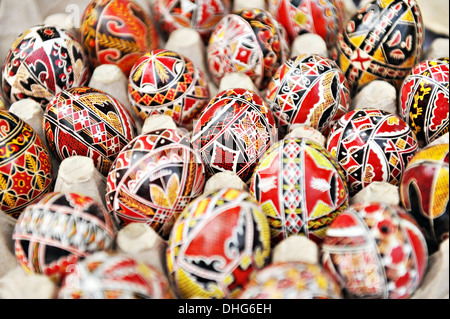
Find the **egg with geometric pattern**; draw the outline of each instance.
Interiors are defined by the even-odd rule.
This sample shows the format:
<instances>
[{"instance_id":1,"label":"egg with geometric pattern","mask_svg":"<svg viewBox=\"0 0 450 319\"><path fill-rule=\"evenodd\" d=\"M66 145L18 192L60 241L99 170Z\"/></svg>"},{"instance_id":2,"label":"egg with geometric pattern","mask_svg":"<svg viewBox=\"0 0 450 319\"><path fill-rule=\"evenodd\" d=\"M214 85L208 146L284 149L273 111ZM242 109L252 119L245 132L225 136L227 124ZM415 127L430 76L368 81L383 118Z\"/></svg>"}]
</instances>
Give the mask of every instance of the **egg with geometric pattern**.
<instances>
[{"instance_id":1,"label":"egg with geometric pattern","mask_svg":"<svg viewBox=\"0 0 450 319\"><path fill-rule=\"evenodd\" d=\"M322 263L324 267L340 284L345 298L380 299L405 299L411 297L420 285L423 279L428 262L428 253L425 239L415 220L410 218L405 210L399 206L387 204L380 202L366 202L352 205L334 220L327 232L322 248Z\"/></svg>"},{"instance_id":2,"label":"egg with geometric pattern","mask_svg":"<svg viewBox=\"0 0 450 319\"><path fill-rule=\"evenodd\" d=\"M43 127L49 147L55 157L61 161L73 155L91 157L95 166L103 175L107 175L111 165L120 151L135 137L137 132L135 122L125 107L112 96L101 91L87 87L76 87L59 93L49 103L45 111L43 119Z\"/></svg>"},{"instance_id":3,"label":"egg with geometric pattern","mask_svg":"<svg viewBox=\"0 0 450 319\"><path fill-rule=\"evenodd\" d=\"M269 228L267 220L258 203L248 192L231 188L222 189L204 194L189 204L176 221L170 236L166 253L166 263L169 279L178 297L183 298L228 299L237 297L245 285L256 272L266 266L269 261L271 250Z\"/></svg>"},{"instance_id":4,"label":"egg with geometric pattern","mask_svg":"<svg viewBox=\"0 0 450 319\"><path fill-rule=\"evenodd\" d=\"M191 138L193 146L200 153L209 177L219 172L229 171L234 173L245 182L249 181L256 165L261 157L275 140L277 136L275 121L271 111L262 97L252 91L241 88L227 89L217 94L202 111L193 129Z\"/></svg>"},{"instance_id":5,"label":"egg with geometric pattern","mask_svg":"<svg viewBox=\"0 0 450 319\"><path fill-rule=\"evenodd\" d=\"M402 84L399 94L399 114L404 121L410 126L417 137L420 147L424 147L449 131L449 58L440 58L442 59L425 60L416 65L405 79Z\"/></svg>"},{"instance_id":6,"label":"egg with geometric pattern","mask_svg":"<svg viewBox=\"0 0 450 319\"><path fill-rule=\"evenodd\" d=\"M290 58L280 67L272 78L266 91L266 100L270 106L277 122L277 126L281 134L286 134L297 125L308 125L323 133L328 130L331 123L336 120L339 115L348 112L350 105L350 93L345 76L333 60L314 54L302 54Z\"/></svg>"},{"instance_id":7,"label":"egg with geometric pattern","mask_svg":"<svg viewBox=\"0 0 450 319\"><path fill-rule=\"evenodd\" d=\"M429 251L432 253L436 251L441 243L449 237L449 143L431 145L418 151L408 164L404 173L399 187L401 203L406 210L418 223L427 241Z\"/></svg>"},{"instance_id":8,"label":"egg with geometric pattern","mask_svg":"<svg viewBox=\"0 0 450 319\"><path fill-rule=\"evenodd\" d=\"M143 122L148 117L154 114L164 114L170 116L177 125L190 129L202 110L208 103L210 99L210 93L206 78L202 71L187 58L174 51L163 49L157 49L143 55L135 64L130 73L128 84L128 97L135 112Z\"/></svg>"},{"instance_id":9,"label":"egg with geometric pattern","mask_svg":"<svg viewBox=\"0 0 450 319\"><path fill-rule=\"evenodd\" d=\"M375 80L382 80L390 83L398 89L401 85L403 80L414 66L421 60L425 36L425 29L421 11L416 0L388 0L386 1L366 1L346 22L342 33L337 34L337 63L345 75L349 84L352 96L359 92L363 87Z\"/></svg>"},{"instance_id":10,"label":"egg with geometric pattern","mask_svg":"<svg viewBox=\"0 0 450 319\"><path fill-rule=\"evenodd\" d=\"M41 104L42 108L59 92L74 87L86 85L91 75L88 58L82 45L68 32L58 27L38 25L25 30L14 42L3 65L2 80L2 85L5 101L10 104L20 100L30 98Z\"/></svg>"},{"instance_id":11,"label":"egg with geometric pattern","mask_svg":"<svg viewBox=\"0 0 450 319\"><path fill-rule=\"evenodd\" d=\"M264 90L279 66L283 64L288 57L289 53L289 48L284 28L273 18L271 14L264 10L255 8L246 8L229 14L225 16L217 23L212 32L206 52L207 64L212 80L218 87L222 78L227 74L237 72L243 73L250 77L257 89Z\"/></svg>"},{"instance_id":12,"label":"egg with geometric pattern","mask_svg":"<svg viewBox=\"0 0 450 319\"><path fill-rule=\"evenodd\" d=\"M264 155L256 167L251 180L250 192L261 205L263 211L266 215L270 226L272 246L290 236L299 235L305 236L318 244L322 242L328 228L334 219L344 210L348 207L349 196L344 173L337 162L323 146L311 140L303 138L285 138L272 146Z\"/></svg>"},{"instance_id":13,"label":"egg with geometric pattern","mask_svg":"<svg viewBox=\"0 0 450 319\"><path fill-rule=\"evenodd\" d=\"M173 298L167 278L161 271L150 265L136 258L126 254L101 251L88 256L75 264L69 270L62 283L57 295L57 299L171 299Z\"/></svg>"},{"instance_id":14,"label":"egg with geometric pattern","mask_svg":"<svg viewBox=\"0 0 450 319\"><path fill-rule=\"evenodd\" d=\"M111 217L102 205L86 195L74 193L53 192L46 195L38 202L27 207L19 217L13 233L14 249L17 260L26 273L32 273L45 275L59 285L67 271L82 258L99 251L112 251L115 237L114 225Z\"/></svg>"},{"instance_id":15,"label":"egg with geometric pattern","mask_svg":"<svg viewBox=\"0 0 450 319\"><path fill-rule=\"evenodd\" d=\"M106 204L119 229L131 223L144 223L148 225L166 241L169 236L174 222L182 211L190 202L203 193L205 182L205 168L198 153L193 148L186 130L178 129L163 129L151 131L140 135L133 139L118 155L111 167L107 180L106 195Z\"/></svg>"},{"instance_id":16,"label":"egg with geometric pattern","mask_svg":"<svg viewBox=\"0 0 450 319\"><path fill-rule=\"evenodd\" d=\"M393 185L399 185L403 173L409 161L418 150L418 141L410 126L398 116L386 111L374 108L361 108L350 111L340 118L332 128L328 136L326 146L328 150L344 170L351 197L373 182L387 182Z\"/></svg>"}]
</instances>

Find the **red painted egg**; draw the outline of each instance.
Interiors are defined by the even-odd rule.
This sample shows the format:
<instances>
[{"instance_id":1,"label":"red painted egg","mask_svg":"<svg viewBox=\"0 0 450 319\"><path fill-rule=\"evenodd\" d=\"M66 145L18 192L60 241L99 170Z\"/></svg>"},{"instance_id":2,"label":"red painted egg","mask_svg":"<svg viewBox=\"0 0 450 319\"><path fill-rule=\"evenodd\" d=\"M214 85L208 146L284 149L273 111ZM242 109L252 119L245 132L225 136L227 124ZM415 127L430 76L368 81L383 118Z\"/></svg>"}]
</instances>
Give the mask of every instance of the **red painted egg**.
<instances>
[{"instance_id":1,"label":"red painted egg","mask_svg":"<svg viewBox=\"0 0 450 319\"><path fill-rule=\"evenodd\" d=\"M258 9L245 9L225 16L213 29L207 49L207 61L210 74L213 81L218 87L221 79L228 73L241 72L249 76L257 88L261 90L266 88L270 80L280 65L284 63L289 54L289 48L286 38L284 29L278 23L268 12Z\"/></svg>"},{"instance_id":2,"label":"red painted egg","mask_svg":"<svg viewBox=\"0 0 450 319\"><path fill-rule=\"evenodd\" d=\"M228 171L235 173L245 182L249 180L260 158L275 140L277 135L274 118L263 99L252 91L238 88L224 90L216 95L202 112L193 130L192 137L193 146L201 155L210 176L219 172Z\"/></svg>"},{"instance_id":3,"label":"red painted egg","mask_svg":"<svg viewBox=\"0 0 450 319\"><path fill-rule=\"evenodd\" d=\"M143 55L136 63L131 71L128 84L129 98L134 110L143 121L149 116L156 114L164 114L170 116L177 125L191 129L199 114L208 103L210 99L210 93L207 81L202 71L187 58L173 51L162 49L157 49Z\"/></svg>"},{"instance_id":4,"label":"red painted egg","mask_svg":"<svg viewBox=\"0 0 450 319\"><path fill-rule=\"evenodd\" d=\"M166 262L169 279L179 297L184 299L191 298L219 299L226 298L236 298L241 292L244 286L256 271L266 266L270 256L270 236L267 221L258 204L250 194L244 191L229 188L225 188L216 192L205 194L198 198L188 205L175 223L170 236L166 253Z\"/></svg>"},{"instance_id":5,"label":"red painted egg","mask_svg":"<svg viewBox=\"0 0 450 319\"><path fill-rule=\"evenodd\" d=\"M19 263L26 272L46 275L59 285L66 272L79 260L98 251L112 251L115 237L113 222L110 216L102 206L91 198L80 194L55 192L48 194L35 204L28 206L20 216L15 227L13 235L15 253Z\"/></svg>"},{"instance_id":6,"label":"red painted egg","mask_svg":"<svg viewBox=\"0 0 450 319\"><path fill-rule=\"evenodd\" d=\"M58 292L57 299L171 299L173 298L168 281L165 275L155 268L135 258L124 254L111 253L101 251L91 255L71 266Z\"/></svg>"},{"instance_id":7,"label":"red painted egg","mask_svg":"<svg viewBox=\"0 0 450 319\"><path fill-rule=\"evenodd\" d=\"M350 109L350 94L345 76L333 60L314 54L309 54L290 58L278 69L271 81L266 92L266 99L269 103L281 134L286 134L297 125L307 125L321 132L327 131L331 122L337 120L336 116L341 116Z\"/></svg>"},{"instance_id":8,"label":"red painted egg","mask_svg":"<svg viewBox=\"0 0 450 319\"><path fill-rule=\"evenodd\" d=\"M161 129L137 136L122 150L113 164L108 175L106 195L106 203L119 228L133 222L146 223L165 239L167 239L173 226L174 221L188 204L203 192L205 181L205 170L199 154L193 148L187 134L182 129Z\"/></svg>"},{"instance_id":9,"label":"red painted egg","mask_svg":"<svg viewBox=\"0 0 450 319\"><path fill-rule=\"evenodd\" d=\"M49 192L53 186L54 179L51 159L47 149L43 142L35 131L29 125L14 114L6 110L0 110L0 210L9 215L15 218L30 204L40 199L45 194Z\"/></svg>"},{"instance_id":10,"label":"red painted egg","mask_svg":"<svg viewBox=\"0 0 450 319\"><path fill-rule=\"evenodd\" d=\"M292 235L303 235L319 244L323 241L326 232L331 223L348 205L348 193L344 173L336 161L322 145L307 139L287 138L273 145L264 155L257 166L251 180L250 191L257 201L261 203L262 209L269 221L273 245Z\"/></svg>"},{"instance_id":11,"label":"red painted egg","mask_svg":"<svg viewBox=\"0 0 450 319\"><path fill-rule=\"evenodd\" d=\"M346 15L345 6L342 0L299 0L295 1L289 0L268 0L268 11L284 26L291 41L294 41L296 37L304 33L313 33L322 37L326 44L329 50L333 49L337 41L337 34L342 33Z\"/></svg>"},{"instance_id":12,"label":"red painted egg","mask_svg":"<svg viewBox=\"0 0 450 319\"><path fill-rule=\"evenodd\" d=\"M410 161L403 175L400 185L400 196L403 206L414 218L420 226L427 241L430 253L435 252L443 241L448 238L449 234L449 144L438 144L421 149Z\"/></svg>"},{"instance_id":13,"label":"red painted egg","mask_svg":"<svg viewBox=\"0 0 450 319\"><path fill-rule=\"evenodd\" d=\"M405 79L401 87L399 95L399 114L412 129L416 135L419 142L420 147L424 147L449 131L449 58L442 58L444 59L428 60L423 61L414 67L411 72Z\"/></svg>"},{"instance_id":14,"label":"red painted egg","mask_svg":"<svg viewBox=\"0 0 450 319\"><path fill-rule=\"evenodd\" d=\"M80 30L82 42L88 54L92 67L96 67L103 64L116 64L127 77L131 69L140 56L158 47L158 36L150 15L139 5L135 2L130 0L93 0L88 5L83 13Z\"/></svg>"},{"instance_id":15,"label":"red painted egg","mask_svg":"<svg viewBox=\"0 0 450 319\"><path fill-rule=\"evenodd\" d=\"M2 72L2 84L5 101L11 104L20 100L30 98L41 104L43 108L57 93L71 88L86 85L90 77L89 61L82 45L76 41L70 33L54 26L35 26L23 32L15 41L6 58Z\"/></svg>"},{"instance_id":16,"label":"red painted egg","mask_svg":"<svg viewBox=\"0 0 450 319\"><path fill-rule=\"evenodd\" d=\"M80 87L60 92L48 105L44 114L43 125L49 147L54 155L61 161L71 156L84 156L92 158L95 166L103 175L107 175L111 165L122 148L126 146L136 135L136 127L133 119L124 106L110 95L98 90L87 87Z\"/></svg>"},{"instance_id":17,"label":"red painted egg","mask_svg":"<svg viewBox=\"0 0 450 319\"><path fill-rule=\"evenodd\" d=\"M380 182L387 182L395 185L399 184L406 166L418 149L418 143L415 135L407 124L398 116L382 110L369 108L365 109L357 109L349 112L340 118L330 132L327 142L327 149L336 159L345 172L348 186L352 196L365 187L375 181Z\"/></svg>"},{"instance_id":18,"label":"red painted egg","mask_svg":"<svg viewBox=\"0 0 450 319\"><path fill-rule=\"evenodd\" d=\"M375 298L394 299L409 298L419 286L423 278L427 265L428 254L425 239L416 224L410 219L400 217L406 213L401 207L380 203L364 203L353 205L334 220L327 232L322 248L322 262L325 268L331 272L340 283L346 298Z\"/></svg>"}]
</instances>

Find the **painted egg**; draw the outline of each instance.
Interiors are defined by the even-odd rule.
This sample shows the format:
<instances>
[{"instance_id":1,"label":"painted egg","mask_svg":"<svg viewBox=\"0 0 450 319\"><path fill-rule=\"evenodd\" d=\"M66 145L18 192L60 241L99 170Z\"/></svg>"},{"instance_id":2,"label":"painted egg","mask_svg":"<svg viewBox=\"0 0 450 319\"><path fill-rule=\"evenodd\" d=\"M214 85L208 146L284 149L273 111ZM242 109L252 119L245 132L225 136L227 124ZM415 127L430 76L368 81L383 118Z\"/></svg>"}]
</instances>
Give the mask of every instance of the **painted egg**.
<instances>
[{"instance_id":1,"label":"painted egg","mask_svg":"<svg viewBox=\"0 0 450 319\"><path fill-rule=\"evenodd\" d=\"M57 299L173 299L167 278L157 269L135 258L124 254L112 253L101 251L88 256L71 267L70 272L66 275L58 292Z\"/></svg>"},{"instance_id":2,"label":"painted egg","mask_svg":"<svg viewBox=\"0 0 450 319\"><path fill-rule=\"evenodd\" d=\"M287 60L277 71L269 84L266 94L266 100L270 105L271 109L276 120L278 129L282 135L288 133L291 128L298 124L307 125L321 132L326 130L337 114L346 113L350 107L350 93L345 76L333 60L314 54L297 56Z\"/></svg>"},{"instance_id":3,"label":"painted egg","mask_svg":"<svg viewBox=\"0 0 450 319\"><path fill-rule=\"evenodd\" d=\"M289 37L290 41L294 41L296 37L304 33L313 33L321 36L325 42L329 50L335 47L337 40L337 35L342 32L346 15L344 4L342 0L299 0L295 1L289 0L269 0L267 9L272 15L276 19L284 26Z\"/></svg>"},{"instance_id":4,"label":"painted egg","mask_svg":"<svg viewBox=\"0 0 450 319\"><path fill-rule=\"evenodd\" d=\"M119 228L123 227L132 222L146 223L165 239L169 236L175 220L187 205L195 198L203 193L205 182L205 170L199 154L194 150L187 134L182 129L162 129L137 136L121 151L108 174L106 196L106 203Z\"/></svg>"},{"instance_id":5,"label":"painted egg","mask_svg":"<svg viewBox=\"0 0 450 319\"><path fill-rule=\"evenodd\" d=\"M88 5L83 13L80 30L82 42L88 54L92 67L96 67L103 64L112 64L117 65L127 77L131 69L140 56L158 47L158 36L152 20L149 14L139 5L135 1L127 0L93 0Z\"/></svg>"},{"instance_id":6,"label":"painted egg","mask_svg":"<svg viewBox=\"0 0 450 319\"><path fill-rule=\"evenodd\" d=\"M180 298L202 298L227 299L237 297L253 274L267 264L270 254L270 237L268 223L258 204L250 194L244 191L225 188L216 192L205 194L195 200L187 207L176 221L170 237L166 254L167 271L171 282L176 292Z\"/></svg>"},{"instance_id":7,"label":"painted egg","mask_svg":"<svg viewBox=\"0 0 450 319\"><path fill-rule=\"evenodd\" d=\"M112 219L105 209L91 198L80 194L54 192L46 195L39 202L28 206L20 216L15 227L13 235L15 254L20 265L28 273L42 274L51 278L55 283L60 284L64 275L78 260L98 251L112 251L115 237Z\"/></svg>"},{"instance_id":8,"label":"painted egg","mask_svg":"<svg viewBox=\"0 0 450 319\"><path fill-rule=\"evenodd\" d=\"M400 196L403 207L413 216L420 226L427 241L430 253L437 250L441 242L448 238L449 234L449 144L437 144L439 145L429 146L419 151L410 161L403 175L400 185Z\"/></svg>"},{"instance_id":9,"label":"painted egg","mask_svg":"<svg viewBox=\"0 0 450 319\"><path fill-rule=\"evenodd\" d=\"M357 92L364 86L374 80L383 80L389 82L399 89L403 80L414 66L420 61L422 52L425 32L421 13L416 1L394 0L386 1L372 1L361 7L347 22L342 34L338 35L337 47L338 55L337 62L346 76L353 94Z\"/></svg>"},{"instance_id":10,"label":"painted egg","mask_svg":"<svg viewBox=\"0 0 450 319\"><path fill-rule=\"evenodd\" d=\"M289 50L284 29L268 12L258 9L245 9L225 16L214 28L211 35L207 49L207 62L211 77L218 87L220 84L220 80L228 73L240 72L249 76L257 88L261 90L266 88L270 80L280 65L284 63L289 54Z\"/></svg>"},{"instance_id":11,"label":"painted egg","mask_svg":"<svg viewBox=\"0 0 450 319\"><path fill-rule=\"evenodd\" d=\"M293 235L303 235L319 244L323 241L326 231L333 220L344 210L348 207L348 193L344 174L336 161L323 146L309 139L287 138L273 145L262 158L256 168L251 180L250 191L260 204L268 219L271 232L272 244L276 244L283 239Z\"/></svg>"},{"instance_id":12,"label":"painted egg","mask_svg":"<svg viewBox=\"0 0 450 319\"><path fill-rule=\"evenodd\" d=\"M170 33L180 28L192 28L197 31L204 41L208 40L213 28L224 16L230 12L230 0L155 0L153 7L153 12L156 23L158 23L162 32L167 39L170 35Z\"/></svg>"},{"instance_id":13,"label":"painted egg","mask_svg":"<svg viewBox=\"0 0 450 319\"><path fill-rule=\"evenodd\" d=\"M132 104L134 110L143 121L149 116L156 114L161 114L170 115L177 125L188 128L192 128L193 121L196 120L200 112L208 103L210 99L210 93L207 81L201 70L197 67L187 58L173 51L162 49L157 49L142 56L136 63L131 71L128 84L129 100Z\"/></svg>"},{"instance_id":14,"label":"painted egg","mask_svg":"<svg viewBox=\"0 0 450 319\"><path fill-rule=\"evenodd\" d=\"M133 119L124 106L110 95L95 89L87 87L81 87L59 92L48 105L43 117L43 125L49 147L54 155L61 161L71 156L84 156L92 158L96 167L103 175L107 175L111 165L122 148L126 146L136 135L136 127Z\"/></svg>"},{"instance_id":15,"label":"painted egg","mask_svg":"<svg viewBox=\"0 0 450 319\"><path fill-rule=\"evenodd\" d=\"M243 291L238 299L342 299L341 289L335 279L318 264L308 264L297 262L280 263L272 264L258 271L246 285Z\"/></svg>"},{"instance_id":16,"label":"painted egg","mask_svg":"<svg viewBox=\"0 0 450 319\"><path fill-rule=\"evenodd\" d=\"M43 142L35 131L24 121L14 114L4 110L0 110L0 210L16 219L24 208L33 202L38 200L52 189L54 179L51 159L47 149Z\"/></svg>"},{"instance_id":17,"label":"painted egg","mask_svg":"<svg viewBox=\"0 0 450 319\"><path fill-rule=\"evenodd\" d=\"M411 219L405 219L401 217L405 212L401 207L380 203L365 203L352 205L334 220L327 232L322 248L322 262L325 268L333 274L340 283L346 298L372 298L395 299L409 298L419 286L423 278L427 265L428 254L425 240L419 228Z\"/></svg>"},{"instance_id":18,"label":"painted egg","mask_svg":"<svg viewBox=\"0 0 450 319\"><path fill-rule=\"evenodd\" d=\"M88 58L81 44L74 39L70 33L58 28L50 26L35 26L22 33L15 41L6 58L2 71L2 83L5 101L11 104L20 100L30 98L41 104L43 108L58 93L64 90L87 84L90 74Z\"/></svg>"},{"instance_id":19,"label":"painted egg","mask_svg":"<svg viewBox=\"0 0 450 319\"><path fill-rule=\"evenodd\" d=\"M418 149L418 143L415 135L407 124L398 116L382 110L369 108L353 110L341 117L331 131L327 141L327 149L337 160L345 173L351 197L373 182L387 182L394 185L398 185L406 166Z\"/></svg>"},{"instance_id":20,"label":"painted egg","mask_svg":"<svg viewBox=\"0 0 450 319\"><path fill-rule=\"evenodd\" d=\"M448 132L449 128L449 58L442 58L444 59L428 60L423 61L414 67L409 75L405 79L402 85L399 95L399 115L409 124L416 135L420 146L423 147L434 141L434 140Z\"/></svg>"},{"instance_id":21,"label":"painted egg","mask_svg":"<svg viewBox=\"0 0 450 319\"><path fill-rule=\"evenodd\" d=\"M245 89L238 88L224 90L216 95L202 112L194 127L192 135L192 142L194 147L201 155L204 163L210 175L225 171L230 171L236 174L245 182L249 180L260 158L275 140L277 132L273 115L265 102L260 96L253 92Z\"/></svg>"}]
</instances>

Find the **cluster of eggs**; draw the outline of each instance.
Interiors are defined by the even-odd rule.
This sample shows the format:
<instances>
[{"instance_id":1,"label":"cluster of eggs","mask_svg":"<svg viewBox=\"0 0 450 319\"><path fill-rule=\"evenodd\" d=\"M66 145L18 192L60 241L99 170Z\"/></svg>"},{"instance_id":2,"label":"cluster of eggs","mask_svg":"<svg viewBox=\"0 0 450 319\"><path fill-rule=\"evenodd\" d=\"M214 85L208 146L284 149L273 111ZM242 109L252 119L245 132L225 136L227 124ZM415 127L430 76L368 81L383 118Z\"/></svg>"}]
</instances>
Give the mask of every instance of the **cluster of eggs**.
<instances>
[{"instance_id":1,"label":"cluster of eggs","mask_svg":"<svg viewBox=\"0 0 450 319\"><path fill-rule=\"evenodd\" d=\"M449 131L449 58L421 61L425 32L419 7L415 1L393 0L368 2L346 21L344 1L304 1L269 0L266 9L231 10L232 0L155 0L151 14L132 0L92 0L83 12L79 38L55 26L36 26L25 31L15 41L2 68L2 96L6 106L23 99L31 99L43 106L42 137L0 102L0 210L18 220L13 235L16 258L25 271L50 276L59 287L59 298L409 298L422 283L428 258L448 236L448 189L449 151L448 144L428 145ZM53 192L55 180L51 158L61 161L75 155L89 157L106 181L105 207L85 194ZM116 253L114 244L117 232L132 223L145 223L166 242L165 273L132 257ZM366 85L379 79L393 84L399 93L398 115L376 108L351 109L351 99ZM194 28L206 45L207 73L183 54L159 46L159 41L180 28ZM322 248L320 262L313 264L302 261L271 263L271 253L277 244L291 236L304 236ZM113 95L88 86L94 68L104 64L115 64L128 79L127 94L131 109L121 103ZM399 186L400 205L384 204L379 199L363 204L350 204L350 198L376 181ZM330 57L315 54L290 55L290 45L300 35L313 32L323 38ZM248 75L256 90L232 86L212 95L211 88L232 72ZM246 189L228 185L206 192L205 183L216 174L230 172L240 178ZM140 132L138 124L157 114L171 116L176 127ZM299 127L311 128L323 137L326 143L289 133Z\"/></svg>"}]
</instances>

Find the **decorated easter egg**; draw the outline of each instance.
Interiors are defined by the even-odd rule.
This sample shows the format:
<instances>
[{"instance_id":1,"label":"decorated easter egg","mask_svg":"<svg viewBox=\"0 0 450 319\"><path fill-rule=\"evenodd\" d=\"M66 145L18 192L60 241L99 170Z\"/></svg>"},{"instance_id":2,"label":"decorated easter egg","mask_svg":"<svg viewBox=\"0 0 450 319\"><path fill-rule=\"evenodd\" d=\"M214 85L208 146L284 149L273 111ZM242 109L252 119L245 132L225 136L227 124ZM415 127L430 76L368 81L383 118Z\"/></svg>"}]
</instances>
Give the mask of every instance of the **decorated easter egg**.
<instances>
[{"instance_id":1,"label":"decorated easter egg","mask_svg":"<svg viewBox=\"0 0 450 319\"><path fill-rule=\"evenodd\" d=\"M329 50L335 46L337 41L337 35L342 32L344 25L346 12L344 4L342 0L299 0L295 1L289 0L269 0L267 9L272 15L276 19L284 26L291 42L300 35L306 33L313 33L322 37L326 44Z\"/></svg>"},{"instance_id":2,"label":"decorated easter egg","mask_svg":"<svg viewBox=\"0 0 450 319\"><path fill-rule=\"evenodd\" d=\"M444 59L428 60L423 61L414 67L411 72L405 79L401 87L399 95L399 115L409 124L416 135L420 146L423 147L434 141L437 138L448 132L449 128L449 58L442 58Z\"/></svg>"},{"instance_id":3,"label":"decorated easter egg","mask_svg":"<svg viewBox=\"0 0 450 319\"><path fill-rule=\"evenodd\" d=\"M245 182L249 180L260 158L276 139L276 128L273 116L265 101L258 94L245 89L238 88L224 90L216 95L202 112L193 129L192 140L194 148L198 150L210 175L220 172L227 171L235 173Z\"/></svg>"},{"instance_id":4,"label":"decorated easter egg","mask_svg":"<svg viewBox=\"0 0 450 319\"><path fill-rule=\"evenodd\" d=\"M361 7L347 22L342 33L338 35L337 47L338 55L337 62L346 76L353 94L357 92L364 86L374 80L384 80L399 88L403 80L414 66L420 61L422 52L425 32L421 13L416 1L394 0L386 1L371 1Z\"/></svg>"},{"instance_id":5,"label":"decorated easter egg","mask_svg":"<svg viewBox=\"0 0 450 319\"><path fill-rule=\"evenodd\" d=\"M71 266L63 280L61 287L58 291L57 299L173 299L167 278L156 268L128 255L101 251L90 255Z\"/></svg>"},{"instance_id":6,"label":"decorated easter egg","mask_svg":"<svg viewBox=\"0 0 450 319\"><path fill-rule=\"evenodd\" d=\"M244 191L230 188L225 188L218 191L205 194L190 203L176 221L169 240L166 255L166 262L169 279L179 297L184 298L212 298L217 299L237 297L252 275L267 264L270 254L270 237L268 223L258 204L250 194Z\"/></svg>"},{"instance_id":7,"label":"decorated easter egg","mask_svg":"<svg viewBox=\"0 0 450 319\"><path fill-rule=\"evenodd\" d=\"M272 243L275 244L292 235L304 235L318 244L322 242L328 228L332 222L342 211L348 207L348 193L344 173L336 161L323 146L309 139L285 138L272 146L261 159L252 176L250 187L250 191L260 204L269 221Z\"/></svg>"},{"instance_id":8,"label":"decorated easter egg","mask_svg":"<svg viewBox=\"0 0 450 319\"><path fill-rule=\"evenodd\" d=\"M143 54L158 47L158 36L152 20L149 14L139 5L135 1L129 0L93 0L88 5L83 13L80 30L82 42L88 54L90 62L93 68L103 64L113 64L118 66L124 73L127 77L134 64L140 57Z\"/></svg>"},{"instance_id":9,"label":"decorated easter egg","mask_svg":"<svg viewBox=\"0 0 450 319\"><path fill-rule=\"evenodd\" d=\"M14 114L6 110L0 110L0 210L15 218L17 218L25 207L38 200L52 188L54 179L51 159L47 149L43 142L35 131L24 121Z\"/></svg>"},{"instance_id":10,"label":"decorated easter egg","mask_svg":"<svg viewBox=\"0 0 450 319\"><path fill-rule=\"evenodd\" d=\"M429 251L432 252L436 251L440 243L449 237L449 144L438 144L421 149L410 161L403 175L400 185L400 196L403 207L411 214L421 227L428 244Z\"/></svg>"},{"instance_id":11,"label":"decorated easter egg","mask_svg":"<svg viewBox=\"0 0 450 319\"><path fill-rule=\"evenodd\" d=\"M318 264L308 264L297 262L287 262L285 263L279 263L271 264L258 271L245 286L242 293L240 294L239 299L342 299L341 288L334 278Z\"/></svg>"},{"instance_id":12,"label":"decorated easter egg","mask_svg":"<svg viewBox=\"0 0 450 319\"><path fill-rule=\"evenodd\" d=\"M352 196L373 182L387 182L394 185L398 185L408 162L416 152L418 148L417 138L408 125L398 116L382 110L369 108L353 110L341 117L331 131L327 141L327 149L337 160L344 171L349 189Z\"/></svg>"},{"instance_id":13,"label":"decorated easter egg","mask_svg":"<svg viewBox=\"0 0 450 319\"><path fill-rule=\"evenodd\" d=\"M159 25L163 34L168 38L172 32L180 28L192 28L197 31L202 38L206 41L208 40L213 28L224 16L230 12L230 0L155 0L153 7L153 11L155 20Z\"/></svg>"},{"instance_id":14,"label":"decorated easter egg","mask_svg":"<svg viewBox=\"0 0 450 319\"><path fill-rule=\"evenodd\" d=\"M341 285L345 298L372 298L395 299L409 298L421 283L427 264L428 253L425 240L419 228L411 219L405 219L401 217L405 212L401 207L380 203L362 203L352 205L334 220L327 232L322 248L322 262L325 268L332 273Z\"/></svg>"},{"instance_id":15,"label":"decorated easter egg","mask_svg":"<svg viewBox=\"0 0 450 319\"><path fill-rule=\"evenodd\" d=\"M122 150L113 164L108 175L106 195L106 203L119 228L123 227L132 222L146 223L165 239L169 236L175 220L187 205L195 198L203 193L205 182L205 170L199 154L194 150L187 134L182 129L161 129L137 136Z\"/></svg>"},{"instance_id":16,"label":"decorated easter egg","mask_svg":"<svg viewBox=\"0 0 450 319\"><path fill-rule=\"evenodd\" d=\"M269 84L266 94L266 100L269 103L281 134L285 134L293 127L298 124L307 125L321 132L326 130L337 114L346 113L350 107L350 93L345 76L333 60L314 54L296 56L288 60L281 66L280 66Z\"/></svg>"},{"instance_id":17,"label":"decorated easter egg","mask_svg":"<svg viewBox=\"0 0 450 319\"><path fill-rule=\"evenodd\" d=\"M162 114L169 115L174 121L178 125L183 127L192 128L193 121L197 118L200 112L208 103L210 99L210 93L207 81L201 70L197 67L187 58L173 51L162 49L156 49L142 56L136 63L131 71L128 84L129 98L134 110L143 121L149 116L156 114Z\"/></svg>"},{"instance_id":18,"label":"decorated easter egg","mask_svg":"<svg viewBox=\"0 0 450 319\"><path fill-rule=\"evenodd\" d=\"M70 33L53 26L35 26L25 31L17 38L11 48L4 63L2 73L2 83L5 101L11 104L20 100L30 98L41 104L43 108L55 95L63 90L87 84L90 74L88 58L81 44L75 40Z\"/></svg>"},{"instance_id":19,"label":"decorated easter egg","mask_svg":"<svg viewBox=\"0 0 450 319\"><path fill-rule=\"evenodd\" d=\"M266 88L270 80L280 65L284 63L289 54L289 50L284 29L278 23L268 12L260 9L245 9L224 16L214 28L211 35L207 49L207 62L211 77L218 87L221 79L228 73L240 72L248 75L258 89L262 90Z\"/></svg>"},{"instance_id":20,"label":"decorated easter egg","mask_svg":"<svg viewBox=\"0 0 450 319\"><path fill-rule=\"evenodd\" d=\"M22 268L28 273L35 273L45 275L51 278L55 283L59 284L67 270L80 259L98 251L112 251L115 237L112 219L102 205L96 202L91 198L82 194L53 192L46 195L38 202L28 206L20 216L15 227L13 235L15 255Z\"/></svg>"},{"instance_id":21,"label":"decorated easter egg","mask_svg":"<svg viewBox=\"0 0 450 319\"><path fill-rule=\"evenodd\" d=\"M92 158L95 166L103 175L107 175L111 165L121 149L127 145L136 135L136 128L135 123L128 111L115 98L101 91L87 87L80 87L63 91L57 94L47 107L44 114L43 125L49 147L54 155L61 161L71 156L84 156Z\"/></svg>"}]
</instances>

